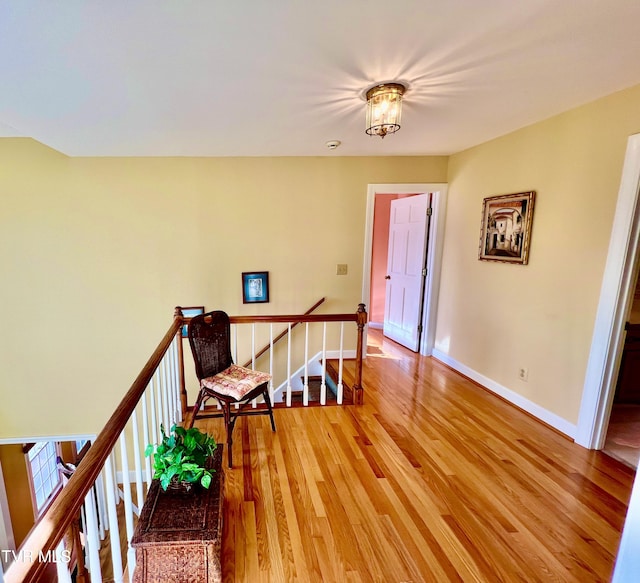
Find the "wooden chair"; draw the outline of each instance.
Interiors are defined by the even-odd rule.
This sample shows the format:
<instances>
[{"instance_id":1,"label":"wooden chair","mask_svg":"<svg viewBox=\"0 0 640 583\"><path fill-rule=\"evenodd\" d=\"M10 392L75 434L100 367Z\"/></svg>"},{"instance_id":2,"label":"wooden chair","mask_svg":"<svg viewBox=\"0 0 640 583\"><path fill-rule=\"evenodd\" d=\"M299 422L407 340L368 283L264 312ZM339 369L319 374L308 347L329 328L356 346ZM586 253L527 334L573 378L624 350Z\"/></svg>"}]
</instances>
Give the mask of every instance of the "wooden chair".
<instances>
[{"instance_id":1,"label":"wooden chair","mask_svg":"<svg viewBox=\"0 0 640 583\"><path fill-rule=\"evenodd\" d=\"M195 364L196 374L200 383L200 390L193 411L189 427L193 427L196 417L223 417L227 436L228 466L232 468L232 433L238 416L257 415L270 415L272 431L276 430L268 387L271 375L233 364L230 342L230 324L228 315L222 311L213 311L192 318L188 326L188 337ZM222 408L222 414L199 414L201 406L210 398L216 399ZM254 398L264 397L266 409L246 409Z\"/></svg>"}]
</instances>

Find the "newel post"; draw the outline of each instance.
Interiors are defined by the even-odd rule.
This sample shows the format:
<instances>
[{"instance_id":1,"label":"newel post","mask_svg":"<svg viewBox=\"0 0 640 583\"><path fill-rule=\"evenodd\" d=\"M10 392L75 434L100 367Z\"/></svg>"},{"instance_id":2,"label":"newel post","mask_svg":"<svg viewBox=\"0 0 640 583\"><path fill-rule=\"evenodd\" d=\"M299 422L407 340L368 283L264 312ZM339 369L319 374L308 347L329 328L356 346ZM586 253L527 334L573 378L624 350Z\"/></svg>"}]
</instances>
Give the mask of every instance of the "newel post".
<instances>
[{"instance_id":1,"label":"newel post","mask_svg":"<svg viewBox=\"0 0 640 583\"><path fill-rule=\"evenodd\" d=\"M177 343L178 347L178 359L180 383L180 395L183 416L187 411L188 405L185 379L183 346L182 335L182 328L184 324L184 319L181 307L177 306L174 311L174 319L179 320L180 326L176 334L178 341Z\"/></svg>"},{"instance_id":2,"label":"newel post","mask_svg":"<svg viewBox=\"0 0 640 583\"><path fill-rule=\"evenodd\" d=\"M355 369L355 380L353 389L354 395L354 403L358 405L364 404L363 403L362 370L362 363L364 346L363 345L363 338L364 328L367 322L367 314L364 303L359 303L357 313L356 311L357 335L356 364Z\"/></svg>"}]
</instances>

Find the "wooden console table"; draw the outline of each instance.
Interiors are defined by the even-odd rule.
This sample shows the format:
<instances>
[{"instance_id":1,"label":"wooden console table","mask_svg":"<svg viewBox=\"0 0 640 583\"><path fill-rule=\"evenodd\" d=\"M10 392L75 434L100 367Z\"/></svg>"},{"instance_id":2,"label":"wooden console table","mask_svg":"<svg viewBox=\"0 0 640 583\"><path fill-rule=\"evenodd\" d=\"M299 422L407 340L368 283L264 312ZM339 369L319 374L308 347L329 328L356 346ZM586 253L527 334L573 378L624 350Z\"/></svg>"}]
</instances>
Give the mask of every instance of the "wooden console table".
<instances>
[{"instance_id":1,"label":"wooden console table","mask_svg":"<svg viewBox=\"0 0 640 583\"><path fill-rule=\"evenodd\" d=\"M161 488L158 480L153 480L132 540L132 546L137 554L133 583L153 583L221 582L220 550L223 524L223 491L224 475L222 471L222 445L218 445L213 460L215 471L209 490L197 485L189 492L168 489L165 493Z\"/></svg>"}]
</instances>

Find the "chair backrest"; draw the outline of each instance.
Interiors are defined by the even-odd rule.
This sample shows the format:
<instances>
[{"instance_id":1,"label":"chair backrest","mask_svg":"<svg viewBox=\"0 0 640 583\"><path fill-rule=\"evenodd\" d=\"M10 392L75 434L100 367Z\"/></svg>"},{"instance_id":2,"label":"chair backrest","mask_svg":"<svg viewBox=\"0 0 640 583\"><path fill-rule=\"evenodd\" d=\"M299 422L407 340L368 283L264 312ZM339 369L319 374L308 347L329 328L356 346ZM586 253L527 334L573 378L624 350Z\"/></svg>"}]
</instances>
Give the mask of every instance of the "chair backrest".
<instances>
[{"instance_id":1,"label":"chair backrest","mask_svg":"<svg viewBox=\"0 0 640 583\"><path fill-rule=\"evenodd\" d=\"M215 375L227 368L233 363L230 344L230 323L228 315L222 311L213 311L205 314L198 315L192 318L188 326L188 337L194 359L197 376L199 380Z\"/></svg>"}]
</instances>

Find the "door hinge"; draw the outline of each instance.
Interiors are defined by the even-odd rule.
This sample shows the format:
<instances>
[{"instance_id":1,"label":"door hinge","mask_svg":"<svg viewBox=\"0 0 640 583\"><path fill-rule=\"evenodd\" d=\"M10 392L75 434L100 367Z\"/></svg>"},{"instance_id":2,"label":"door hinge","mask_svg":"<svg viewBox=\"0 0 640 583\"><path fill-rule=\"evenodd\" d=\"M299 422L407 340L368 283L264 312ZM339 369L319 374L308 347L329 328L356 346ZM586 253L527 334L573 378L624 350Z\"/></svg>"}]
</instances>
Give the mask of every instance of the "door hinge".
<instances>
[{"instance_id":1,"label":"door hinge","mask_svg":"<svg viewBox=\"0 0 640 583\"><path fill-rule=\"evenodd\" d=\"M422 276L425 277L426 277L427 273L427 269L425 267L422 271Z\"/></svg>"},{"instance_id":2,"label":"door hinge","mask_svg":"<svg viewBox=\"0 0 640 583\"><path fill-rule=\"evenodd\" d=\"M417 329L419 334L421 334L423 329L423 326L420 324Z\"/></svg>"},{"instance_id":3,"label":"door hinge","mask_svg":"<svg viewBox=\"0 0 640 583\"><path fill-rule=\"evenodd\" d=\"M432 207L428 207L430 208L427 208L426 212L427 216L432 216L433 212L433 211Z\"/></svg>"}]
</instances>

